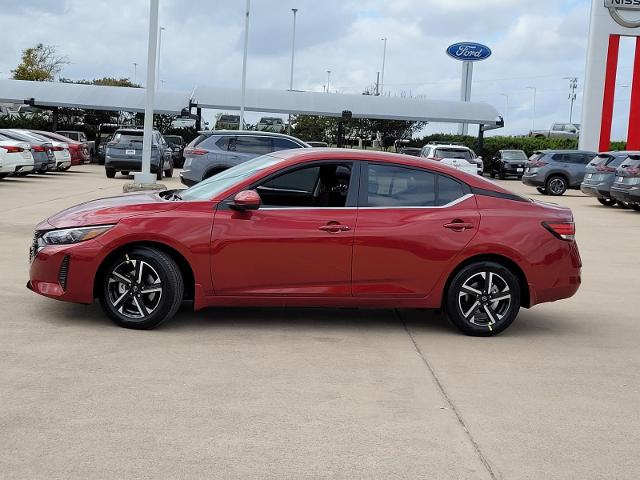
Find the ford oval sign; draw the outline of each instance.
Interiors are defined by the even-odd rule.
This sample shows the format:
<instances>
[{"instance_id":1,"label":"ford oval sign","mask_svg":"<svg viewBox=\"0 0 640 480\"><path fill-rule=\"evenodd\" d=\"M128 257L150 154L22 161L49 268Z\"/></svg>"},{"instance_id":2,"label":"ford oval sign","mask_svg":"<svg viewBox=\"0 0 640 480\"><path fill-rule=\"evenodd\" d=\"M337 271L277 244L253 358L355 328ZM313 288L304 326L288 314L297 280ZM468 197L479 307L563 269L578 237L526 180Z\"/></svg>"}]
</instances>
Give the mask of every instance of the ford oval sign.
<instances>
[{"instance_id":1,"label":"ford oval sign","mask_svg":"<svg viewBox=\"0 0 640 480\"><path fill-rule=\"evenodd\" d=\"M484 60L490 57L492 53L491 49L484 45L471 42L462 42L451 45L447 49L447 54L451 57L457 60L474 62Z\"/></svg>"}]
</instances>

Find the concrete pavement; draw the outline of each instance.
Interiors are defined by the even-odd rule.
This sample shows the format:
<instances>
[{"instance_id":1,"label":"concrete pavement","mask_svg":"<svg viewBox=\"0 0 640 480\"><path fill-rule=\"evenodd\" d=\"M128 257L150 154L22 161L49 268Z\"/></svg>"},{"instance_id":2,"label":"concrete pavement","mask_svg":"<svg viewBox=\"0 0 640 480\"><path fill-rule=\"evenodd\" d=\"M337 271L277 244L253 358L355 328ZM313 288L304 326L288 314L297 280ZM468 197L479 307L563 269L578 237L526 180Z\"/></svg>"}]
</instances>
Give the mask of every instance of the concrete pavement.
<instances>
[{"instance_id":1,"label":"concrete pavement","mask_svg":"<svg viewBox=\"0 0 640 480\"><path fill-rule=\"evenodd\" d=\"M420 311L212 309L194 313L184 308L175 319L150 333L115 328L96 305L86 307L61 303L36 296L24 288L28 270L27 252L35 223L53 213L81 201L121 192L124 178L106 179L101 166L74 166L70 172L0 181L0 255L0 477L6 478L416 478L443 479L638 478L640 439L640 318L636 308L640 228L640 213L605 208L576 192L551 200L574 209L584 267L584 285L574 299L524 311L505 335L490 339L467 338L454 331L442 316ZM514 181L505 181L511 189L540 198L536 191ZM163 181L170 187L180 185L176 178Z\"/></svg>"}]
</instances>

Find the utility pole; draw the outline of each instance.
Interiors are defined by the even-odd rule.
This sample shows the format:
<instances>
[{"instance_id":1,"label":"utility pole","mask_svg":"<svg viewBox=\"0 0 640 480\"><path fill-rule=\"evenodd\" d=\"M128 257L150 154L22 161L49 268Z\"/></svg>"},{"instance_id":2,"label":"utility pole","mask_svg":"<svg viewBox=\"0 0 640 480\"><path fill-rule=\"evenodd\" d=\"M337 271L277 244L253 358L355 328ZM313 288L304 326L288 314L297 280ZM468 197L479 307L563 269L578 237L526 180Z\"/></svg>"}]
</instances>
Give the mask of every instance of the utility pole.
<instances>
[{"instance_id":1,"label":"utility pole","mask_svg":"<svg viewBox=\"0 0 640 480\"><path fill-rule=\"evenodd\" d=\"M576 92L578 85L578 77L564 77L564 79L569 80L569 87L570 91L568 99L570 100L570 123L572 123L573 111L574 107L574 103L577 98L577 94Z\"/></svg>"},{"instance_id":2,"label":"utility pole","mask_svg":"<svg viewBox=\"0 0 640 480\"><path fill-rule=\"evenodd\" d=\"M296 32L296 21L298 8L292 8L293 16L292 38L291 55L290 83L289 88L290 91L293 91L294 65L295 46ZM291 134L291 114L289 114L287 132L289 134Z\"/></svg>"},{"instance_id":3,"label":"utility pole","mask_svg":"<svg viewBox=\"0 0 640 480\"><path fill-rule=\"evenodd\" d=\"M327 70L327 80L326 89L326 93L329 93L330 91L330 82L331 70Z\"/></svg>"},{"instance_id":4,"label":"utility pole","mask_svg":"<svg viewBox=\"0 0 640 480\"><path fill-rule=\"evenodd\" d=\"M138 63L134 62L133 61L134 71L133 83L136 84L137 82L137 67Z\"/></svg>"},{"instance_id":5,"label":"utility pole","mask_svg":"<svg viewBox=\"0 0 640 480\"><path fill-rule=\"evenodd\" d=\"M378 93L382 94L384 89L384 79L385 71L386 57L387 41L387 37L380 38L384 43L383 51L383 55L382 66L380 84L380 92Z\"/></svg>"},{"instance_id":6,"label":"utility pole","mask_svg":"<svg viewBox=\"0 0 640 480\"><path fill-rule=\"evenodd\" d=\"M375 87L375 96L379 96L380 94L380 72L377 72L376 82Z\"/></svg>"},{"instance_id":7,"label":"utility pole","mask_svg":"<svg viewBox=\"0 0 640 480\"><path fill-rule=\"evenodd\" d=\"M156 86L160 86L161 82L160 81L160 73L161 53L162 33L165 29L164 27L160 27L159 32L158 46L157 65L157 71Z\"/></svg>"},{"instance_id":8,"label":"utility pole","mask_svg":"<svg viewBox=\"0 0 640 480\"><path fill-rule=\"evenodd\" d=\"M246 88L246 75L247 65L248 43L249 28L250 8L250 0L247 0L246 3L245 24L244 47L242 74L241 99L240 118L240 124L239 129L244 131L244 114L245 110Z\"/></svg>"}]
</instances>

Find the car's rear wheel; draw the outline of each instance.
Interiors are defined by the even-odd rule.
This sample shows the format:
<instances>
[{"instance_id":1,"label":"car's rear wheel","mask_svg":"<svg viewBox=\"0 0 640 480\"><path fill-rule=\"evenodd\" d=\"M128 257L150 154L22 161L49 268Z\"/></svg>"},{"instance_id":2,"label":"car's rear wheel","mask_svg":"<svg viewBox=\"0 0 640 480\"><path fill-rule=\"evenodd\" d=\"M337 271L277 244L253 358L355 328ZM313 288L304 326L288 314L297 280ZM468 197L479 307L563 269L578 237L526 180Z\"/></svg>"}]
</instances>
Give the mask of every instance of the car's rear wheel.
<instances>
[{"instance_id":1,"label":"car's rear wheel","mask_svg":"<svg viewBox=\"0 0 640 480\"><path fill-rule=\"evenodd\" d=\"M616 205L617 203L617 201L613 199L601 197L599 197L598 200L598 202L604 206L608 207L612 207Z\"/></svg>"},{"instance_id":2,"label":"car's rear wheel","mask_svg":"<svg viewBox=\"0 0 640 480\"><path fill-rule=\"evenodd\" d=\"M630 208L630 204L629 204L625 202L618 201L617 203L620 208L625 210Z\"/></svg>"},{"instance_id":3,"label":"car's rear wheel","mask_svg":"<svg viewBox=\"0 0 640 480\"><path fill-rule=\"evenodd\" d=\"M495 172L492 167L490 170L490 178L495 178Z\"/></svg>"},{"instance_id":4,"label":"car's rear wheel","mask_svg":"<svg viewBox=\"0 0 640 480\"><path fill-rule=\"evenodd\" d=\"M163 170L160 165L156 173L156 177L158 181L162 180L163 176Z\"/></svg>"},{"instance_id":5,"label":"car's rear wheel","mask_svg":"<svg viewBox=\"0 0 640 480\"><path fill-rule=\"evenodd\" d=\"M116 170L111 168L105 168L106 177L109 178L114 178L116 174Z\"/></svg>"},{"instance_id":6,"label":"car's rear wheel","mask_svg":"<svg viewBox=\"0 0 640 480\"><path fill-rule=\"evenodd\" d=\"M545 195L547 194L545 193L547 193L545 188L541 187L536 187L537 191L542 194Z\"/></svg>"},{"instance_id":7,"label":"car's rear wheel","mask_svg":"<svg viewBox=\"0 0 640 480\"><path fill-rule=\"evenodd\" d=\"M121 171L121 174L125 176L127 176L131 173L128 171Z\"/></svg>"},{"instance_id":8,"label":"car's rear wheel","mask_svg":"<svg viewBox=\"0 0 640 480\"><path fill-rule=\"evenodd\" d=\"M452 323L465 334L472 336L491 336L499 334L512 324L517 316L520 309L520 286L517 276L506 267L498 263L490 261L478 261L463 268L452 278L446 293L446 308L447 314Z\"/></svg>"},{"instance_id":9,"label":"car's rear wheel","mask_svg":"<svg viewBox=\"0 0 640 480\"><path fill-rule=\"evenodd\" d=\"M179 268L173 259L163 252L154 248L136 247L112 260L104 271L100 299L103 308L109 317L119 326L135 329L150 329L173 317L179 308L183 298L184 282Z\"/></svg>"},{"instance_id":10,"label":"car's rear wheel","mask_svg":"<svg viewBox=\"0 0 640 480\"><path fill-rule=\"evenodd\" d=\"M553 196L561 196L566 192L567 188L567 181L561 176L556 175L549 178L546 183L545 188L547 193Z\"/></svg>"},{"instance_id":11,"label":"car's rear wheel","mask_svg":"<svg viewBox=\"0 0 640 480\"><path fill-rule=\"evenodd\" d=\"M170 161L168 162L167 163L169 168L166 168L164 171L164 176L168 178L172 178L173 176L173 165L171 161Z\"/></svg>"},{"instance_id":12,"label":"car's rear wheel","mask_svg":"<svg viewBox=\"0 0 640 480\"><path fill-rule=\"evenodd\" d=\"M504 170L502 167L499 172L499 177L502 181L503 180L505 179L505 175Z\"/></svg>"}]
</instances>

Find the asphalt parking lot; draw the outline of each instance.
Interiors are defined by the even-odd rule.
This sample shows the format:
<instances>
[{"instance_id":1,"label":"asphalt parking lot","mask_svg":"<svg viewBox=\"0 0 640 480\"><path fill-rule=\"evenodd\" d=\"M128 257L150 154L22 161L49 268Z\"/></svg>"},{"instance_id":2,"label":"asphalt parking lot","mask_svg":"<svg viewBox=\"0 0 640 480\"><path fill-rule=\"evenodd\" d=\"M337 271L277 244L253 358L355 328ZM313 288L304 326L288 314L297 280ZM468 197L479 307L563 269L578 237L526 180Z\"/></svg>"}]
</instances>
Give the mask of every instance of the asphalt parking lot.
<instances>
[{"instance_id":1,"label":"asphalt parking lot","mask_svg":"<svg viewBox=\"0 0 640 480\"><path fill-rule=\"evenodd\" d=\"M98 307L58 303L27 291L28 247L37 221L78 202L121 192L126 178L105 179L103 167L84 165L61 174L1 180L0 239L0 473L1 478L260 478L601 479L636 479L640 470L640 317L638 309L640 213L607 208L575 191L553 201L573 208L584 265L583 286L575 298L522 311L515 324L500 337L487 339L464 337L452 329L441 315L419 311L211 309L194 313L184 308L174 320L149 333L114 327ZM538 193L516 181L504 181L512 190L542 199ZM178 178L164 180L165 185L179 186Z\"/></svg>"}]
</instances>

